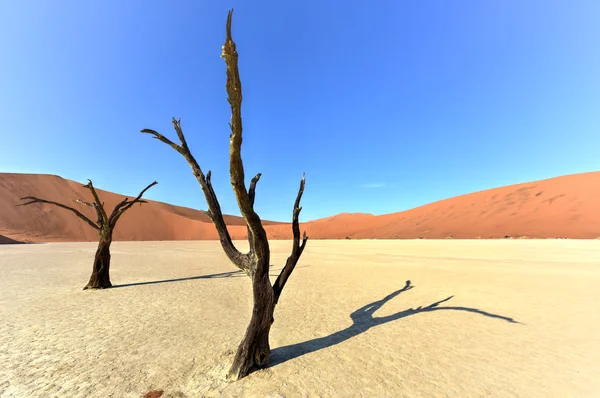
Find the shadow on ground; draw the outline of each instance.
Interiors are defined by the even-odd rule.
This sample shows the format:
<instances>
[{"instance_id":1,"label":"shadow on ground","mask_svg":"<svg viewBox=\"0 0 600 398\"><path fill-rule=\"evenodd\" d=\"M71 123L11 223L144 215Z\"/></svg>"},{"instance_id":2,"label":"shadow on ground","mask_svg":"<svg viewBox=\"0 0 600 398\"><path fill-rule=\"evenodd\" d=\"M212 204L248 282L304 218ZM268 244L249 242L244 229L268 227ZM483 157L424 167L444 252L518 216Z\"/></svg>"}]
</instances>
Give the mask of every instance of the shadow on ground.
<instances>
[{"instance_id":1,"label":"shadow on ground","mask_svg":"<svg viewBox=\"0 0 600 398\"><path fill-rule=\"evenodd\" d=\"M34 242L24 241L19 241L8 237L3 235L0 235L0 244L29 244Z\"/></svg>"},{"instance_id":2,"label":"shadow on ground","mask_svg":"<svg viewBox=\"0 0 600 398\"><path fill-rule=\"evenodd\" d=\"M339 331L327 336L314 339L300 343L276 348L271 351L270 362L271 367L316 351L336 345L352 338L364 332L373 327L397 320L405 317L421 313L437 311L464 311L512 323L519 323L512 318L487 312L479 309L467 307L453 306L439 306L439 305L452 299L454 295L424 307L413 308L390 315L382 317L373 317L374 312L381 308L384 304L400 294L415 287L408 280L404 287L390 294L382 299L366 305L350 314L353 324L347 328Z\"/></svg>"},{"instance_id":3,"label":"shadow on ground","mask_svg":"<svg viewBox=\"0 0 600 398\"><path fill-rule=\"evenodd\" d=\"M204 279L227 278L248 277L244 272L240 270L233 271L213 274L179 278L170 279L153 281L129 283L127 284L113 285L111 289L117 288L149 285L167 283L186 281L193 280ZM277 274L270 273L270 277L276 277L280 274ZM305 266L298 266L294 268L304 268L309 266L307 265ZM279 272L282 270L272 269L272 271Z\"/></svg>"}]
</instances>

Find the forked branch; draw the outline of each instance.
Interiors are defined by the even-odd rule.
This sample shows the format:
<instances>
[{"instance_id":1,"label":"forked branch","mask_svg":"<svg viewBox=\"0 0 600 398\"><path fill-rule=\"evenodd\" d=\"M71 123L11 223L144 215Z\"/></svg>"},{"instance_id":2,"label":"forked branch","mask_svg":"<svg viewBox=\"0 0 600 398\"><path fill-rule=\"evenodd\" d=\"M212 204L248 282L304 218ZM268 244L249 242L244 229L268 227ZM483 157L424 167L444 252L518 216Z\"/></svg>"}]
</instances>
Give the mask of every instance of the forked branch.
<instances>
[{"instance_id":1,"label":"forked branch","mask_svg":"<svg viewBox=\"0 0 600 398\"><path fill-rule=\"evenodd\" d=\"M150 129L144 129L140 132L153 135L153 138L157 139L166 144L170 146L174 149L181 154L185 156L186 155L184 150L182 146L176 144L161 134L154 130ZM180 119L176 121L174 117L173 116L172 121L172 122L174 126L180 123Z\"/></svg>"},{"instance_id":2,"label":"forked branch","mask_svg":"<svg viewBox=\"0 0 600 398\"><path fill-rule=\"evenodd\" d=\"M300 238L299 215L302 209L300 205L301 198L303 194L305 183L305 177L304 173L300 183L299 191L294 205L292 225L293 237L293 244L292 251L286 262L286 263L280 274L276 280L273 286L275 297L275 303L277 303L283 289L289 277L293 271L299 259L302 254L308 238L305 230L303 234L302 243L300 243Z\"/></svg>"},{"instance_id":3,"label":"forked branch","mask_svg":"<svg viewBox=\"0 0 600 398\"><path fill-rule=\"evenodd\" d=\"M170 146L185 158L202 189L209 208L207 213L215 225L220 237L222 247L230 260L239 268L245 271L252 279L255 293L260 291L265 283L271 287L268 276L270 253L267 235L260 218L254 210L255 194L256 186L261 176L260 172L251 180L250 185L246 190L244 168L241 153L243 127L241 113L243 95L238 66L238 55L231 31L233 9L228 14L226 29L226 37L221 56L226 62L226 84L227 98L231 109L229 154L230 180L238 206L248 228L248 241L250 245L250 253L243 254L234 246L224 220L220 206L212 185L210 171L205 175L189 149L179 120L171 119L179 140L177 144L155 130L145 129L140 131ZM308 239L305 232L301 240L298 218L301 210L300 203L304 188L305 180L303 176L297 198L294 206L292 227L293 233L293 248L284 268L273 287L275 300L279 298L280 294L302 253Z\"/></svg>"},{"instance_id":4,"label":"forked branch","mask_svg":"<svg viewBox=\"0 0 600 398\"><path fill-rule=\"evenodd\" d=\"M116 205L109 219L109 224L112 228L114 226L123 213L133 206L136 203L141 203L139 204L147 203L147 201L141 199L144 193L150 188L158 183L155 181L141 191L139 195L135 199L131 201L126 197L123 201Z\"/></svg>"},{"instance_id":5,"label":"forked branch","mask_svg":"<svg viewBox=\"0 0 600 398\"><path fill-rule=\"evenodd\" d=\"M95 209L98 218L97 223L100 227L103 225L103 217L102 213L100 209L96 203L90 203L82 200L82 199L78 199L74 201L77 203L81 203L89 207L91 207ZM102 204L102 208L104 207Z\"/></svg>"},{"instance_id":6,"label":"forked branch","mask_svg":"<svg viewBox=\"0 0 600 398\"><path fill-rule=\"evenodd\" d=\"M88 184L87 184L82 187L88 188L92 194L94 198L97 209L98 214L99 212L99 217L101 216L102 220L102 224L106 224L108 221L108 217L103 205L103 204L100 200L91 180L89 178L88 180Z\"/></svg>"},{"instance_id":7,"label":"forked branch","mask_svg":"<svg viewBox=\"0 0 600 398\"><path fill-rule=\"evenodd\" d=\"M95 223L78 210L60 203L31 196L21 198L21 200L30 200L29 202L23 203L16 206L22 206L37 203L44 203L53 205L70 211L96 230L101 230L104 226L108 226L113 229L116 223L116 222L121 215L135 203L148 203L141 199L142 195L151 187L157 184L156 181L147 186L133 201L129 201L128 198L117 204L110 217L107 217L104 205L100 200L91 180L89 180L88 184L82 186L88 188L94 198L94 204L80 199L75 200L76 203L80 203L84 205L95 209L98 219L97 223Z\"/></svg>"},{"instance_id":8,"label":"forked branch","mask_svg":"<svg viewBox=\"0 0 600 398\"><path fill-rule=\"evenodd\" d=\"M207 213L215 225L220 238L221 245L229 259L239 268L250 275L250 270L248 263L247 256L239 251L234 245L224 220L221 208L211 183L211 171L205 176L196 160L189 150L181 125L181 120L173 118L172 122L181 144L177 144L154 130L148 129L141 130L142 133L150 134L156 139L170 146L183 156L191 168L194 175L201 187L207 202L209 209Z\"/></svg>"}]
</instances>

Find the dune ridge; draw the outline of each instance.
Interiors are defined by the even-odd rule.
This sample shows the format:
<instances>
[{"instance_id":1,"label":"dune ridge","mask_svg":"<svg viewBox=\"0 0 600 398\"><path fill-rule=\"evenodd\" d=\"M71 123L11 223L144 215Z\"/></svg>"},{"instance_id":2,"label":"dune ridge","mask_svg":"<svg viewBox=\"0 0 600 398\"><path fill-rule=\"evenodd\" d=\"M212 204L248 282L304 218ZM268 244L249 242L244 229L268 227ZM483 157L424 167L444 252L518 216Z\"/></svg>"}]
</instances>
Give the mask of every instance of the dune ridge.
<instances>
[{"instance_id":1,"label":"dune ridge","mask_svg":"<svg viewBox=\"0 0 600 398\"><path fill-rule=\"evenodd\" d=\"M600 171L568 175L531 182L500 187L445 199L401 212L376 216L364 213L346 213L302 223L301 228L306 229L311 239L386 239L501 238L505 237L594 239L600 237ZM93 241L97 239L96 232L68 211L46 204L36 204L25 207L16 207L22 196L37 196L71 205L93 219L93 210L73 202L88 197L89 192L79 183L55 175L35 174L0 173L0 243L28 242ZM212 223L204 211L153 201L143 206L134 206L120 222L115 230L114 241L215 240L219 238ZM288 223L263 221L270 239L291 239L291 229ZM225 215L232 239L245 239L247 231L242 217ZM109 209L125 196L96 189Z\"/></svg>"}]
</instances>

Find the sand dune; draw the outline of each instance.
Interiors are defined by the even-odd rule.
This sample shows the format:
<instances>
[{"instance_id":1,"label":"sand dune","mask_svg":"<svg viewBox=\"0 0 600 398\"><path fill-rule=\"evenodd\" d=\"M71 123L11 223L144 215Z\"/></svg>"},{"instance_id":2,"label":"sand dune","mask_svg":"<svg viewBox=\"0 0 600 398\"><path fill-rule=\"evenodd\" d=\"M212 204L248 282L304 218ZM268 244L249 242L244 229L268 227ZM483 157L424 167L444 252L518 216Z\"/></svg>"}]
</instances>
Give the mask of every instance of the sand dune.
<instances>
[{"instance_id":1,"label":"sand dune","mask_svg":"<svg viewBox=\"0 0 600 398\"><path fill-rule=\"evenodd\" d=\"M312 239L342 239L447 238L501 238L507 236L537 238L583 238L588 239L600 237L600 171L553 178L529 183L507 186L450 198L406 211L378 216L367 214L342 214L302 224ZM37 204L25 207L15 207L20 197L30 195L71 204L90 217L94 217L93 210L72 201L81 198L88 198L89 192L79 183L56 176L46 175L1 173L0 178L0 232L6 239L40 242L65 241L92 241L96 239L96 232L69 212L49 205ZM204 212L192 209L152 201L142 207L135 206L121 220L115 231L115 240L217 240L216 230ZM289 224L264 221L269 237L273 239L291 239L291 230ZM243 218L226 215L232 237L236 239L245 239L246 233ZM108 208L112 208L124 196L100 190L98 191Z\"/></svg>"},{"instance_id":2,"label":"sand dune","mask_svg":"<svg viewBox=\"0 0 600 398\"><path fill-rule=\"evenodd\" d=\"M14 205L21 203L20 197L35 196L69 205L77 209L93 220L97 219L93 210L74 201L78 199L90 200L90 192L79 183L51 175L21 174L0 173L0 234L13 239L40 242L67 241L97 241L97 232L71 213L51 205L39 204L18 207ZM113 236L116 241L127 240L213 240L218 238L215 228L206 214L202 211L152 201L146 204L132 207L120 221ZM225 216L226 222L231 226L230 231L233 239L243 239L246 235L246 228L242 217ZM96 188L99 196L109 211L126 196L109 192ZM267 220L266 225L278 225Z\"/></svg>"},{"instance_id":3,"label":"sand dune","mask_svg":"<svg viewBox=\"0 0 600 398\"><path fill-rule=\"evenodd\" d=\"M559 237L588 239L600 237L600 172L590 172L507 186L473 193L443 200L403 212L379 216L359 215L345 215L340 221L340 216L311 222L309 229L312 235L319 236L321 231L327 231L324 237L333 238L336 232L341 232L336 226L342 224L349 227L347 235L352 238L384 239L389 238L445 238L451 236L455 238L501 238L505 236L539 238L554 238ZM360 228L356 227L354 220L359 220Z\"/></svg>"},{"instance_id":4,"label":"sand dune","mask_svg":"<svg viewBox=\"0 0 600 398\"><path fill-rule=\"evenodd\" d=\"M251 284L247 277L232 266L216 242L114 242L111 276L116 288L103 291L83 291L80 286L88 279L95 243L62 243L0 246L0 396L4 398L36 397L139 398L150 390L164 390L164 398L229 397L544 397L597 397L600 389L600 312L596 309L600 296L600 241L592 240L408 240L380 241L311 241L306 249L279 302L270 336L272 366L230 385L223 379L251 314ZM273 281L289 253L290 241L272 242ZM405 280L411 280L413 289L404 290Z\"/></svg>"}]
</instances>

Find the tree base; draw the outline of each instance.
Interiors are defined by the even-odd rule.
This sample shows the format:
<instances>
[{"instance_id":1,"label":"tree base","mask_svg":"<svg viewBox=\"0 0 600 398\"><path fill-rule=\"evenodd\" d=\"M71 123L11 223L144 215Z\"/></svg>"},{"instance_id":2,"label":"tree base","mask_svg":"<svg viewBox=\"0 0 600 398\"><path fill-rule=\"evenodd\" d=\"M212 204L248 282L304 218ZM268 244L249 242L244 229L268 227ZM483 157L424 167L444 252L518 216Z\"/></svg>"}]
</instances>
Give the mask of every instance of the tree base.
<instances>
[{"instance_id":1,"label":"tree base","mask_svg":"<svg viewBox=\"0 0 600 398\"><path fill-rule=\"evenodd\" d=\"M91 285L89 284L84 287L83 290L98 289L107 289L112 287L112 285L109 281L108 284L96 285Z\"/></svg>"},{"instance_id":2,"label":"tree base","mask_svg":"<svg viewBox=\"0 0 600 398\"><path fill-rule=\"evenodd\" d=\"M104 289L112 287L109 274L111 257L110 252L111 239L101 237L95 256L92 273L87 284L82 290L95 289ZM104 234L111 234L113 230L109 230Z\"/></svg>"},{"instance_id":3,"label":"tree base","mask_svg":"<svg viewBox=\"0 0 600 398\"><path fill-rule=\"evenodd\" d=\"M259 323L253 318L247 330L244 338L238 348L231 367L226 378L231 381L236 381L244 377L257 370L263 369L268 366L270 356L269 333L272 322L272 315Z\"/></svg>"},{"instance_id":4,"label":"tree base","mask_svg":"<svg viewBox=\"0 0 600 398\"><path fill-rule=\"evenodd\" d=\"M250 347L242 347L243 343L240 346L236 355L226 378L231 381L237 381L247 376L253 372L267 367L269 362L270 353L270 349L267 341L266 346L262 343L260 347L254 346Z\"/></svg>"}]
</instances>

